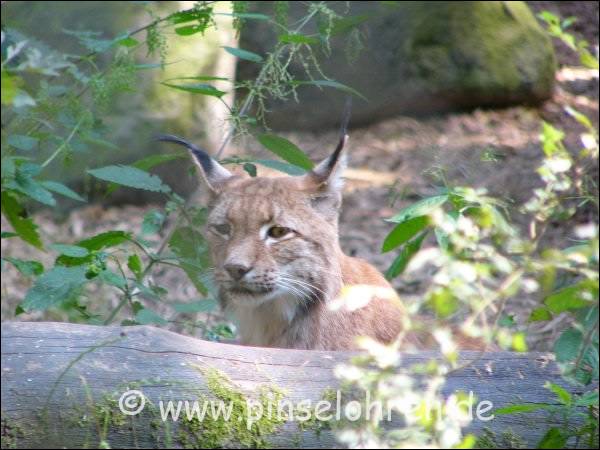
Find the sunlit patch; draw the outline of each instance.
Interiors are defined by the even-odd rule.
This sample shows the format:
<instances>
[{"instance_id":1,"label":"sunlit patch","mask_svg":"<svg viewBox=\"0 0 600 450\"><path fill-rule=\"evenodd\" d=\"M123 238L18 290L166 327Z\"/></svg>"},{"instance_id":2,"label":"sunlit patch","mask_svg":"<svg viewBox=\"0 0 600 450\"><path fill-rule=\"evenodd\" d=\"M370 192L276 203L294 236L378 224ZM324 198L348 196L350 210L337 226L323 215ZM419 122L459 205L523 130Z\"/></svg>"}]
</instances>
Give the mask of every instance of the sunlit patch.
<instances>
[{"instance_id":1,"label":"sunlit patch","mask_svg":"<svg viewBox=\"0 0 600 450\"><path fill-rule=\"evenodd\" d=\"M357 343L358 347L369 352L369 353L375 360L378 366L383 369L393 367L399 363L400 354L399 354L397 342L386 345L372 338L363 336L357 338Z\"/></svg>"},{"instance_id":2,"label":"sunlit patch","mask_svg":"<svg viewBox=\"0 0 600 450\"><path fill-rule=\"evenodd\" d=\"M446 328L439 328L433 331L433 335L438 344L443 355L454 360L454 356L458 350L456 344L453 339L451 330Z\"/></svg>"},{"instance_id":3,"label":"sunlit patch","mask_svg":"<svg viewBox=\"0 0 600 450\"><path fill-rule=\"evenodd\" d=\"M337 296L329 305L329 309L333 311L344 309L350 311L354 311L363 308L368 305L371 300L376 298L384 300L399 301L398 297L394 289L385 287L362 284L344 285Z\"/></svg>"}]
</instances>

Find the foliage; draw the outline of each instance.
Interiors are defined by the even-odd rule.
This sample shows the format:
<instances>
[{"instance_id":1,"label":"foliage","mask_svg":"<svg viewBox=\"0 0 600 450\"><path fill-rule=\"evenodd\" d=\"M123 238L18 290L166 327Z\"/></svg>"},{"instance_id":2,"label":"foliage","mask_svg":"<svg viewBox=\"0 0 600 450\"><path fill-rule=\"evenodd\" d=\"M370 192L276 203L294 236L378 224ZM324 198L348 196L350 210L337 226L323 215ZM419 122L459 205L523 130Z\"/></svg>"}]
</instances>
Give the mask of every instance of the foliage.
<instances>
[{"instance_id":1,"label":"foliage","mask_svg":"<svg viewBox=\"0 0 600 450\"><path fill-rule=\"evenodd\" d=\"M584 204L598 214L598 195L586 176L598 163L598 134L588 117L568 107L564 110L582 125L581 149L566 148L564 133L549 123L542 123L540 138L544 159L537 172L542 184L518 213L529 223L527 236L511 223L506 205L476 188L444 185L436 194L407 207L387 220L394 224L381 249L399 252L386 275L391 279L427 266L433 273L429 288L410 304L404 332L390 347L363 338L361 343L368 355L337 371L348 384L372 393L405 417L407 426L401 430L386 430L377 418L337 432L338 438L348 446L474 446L474 436L461 436L468 419L457 405L462 393L445 400L441 393L448 372L459 368L456 333L507 349L527 351L526 334L506 312L507 299L522 296L539 298L539 306L531 311L529 322L551 321L559 315L568 316L568 324L554 344L555 356L566 380L588 390L574 397L561 386L548 384L559 405L510 405L495 414L526 413L540 407L563 417L565 426L548 429L539 446L598 445L598 394L588 388L598 380L598 223L589 223L576 227L577 243L564 249L544 242L545 228L553 221L567 221ZM136 234L113 229L75 242L50 242L28 214L32 204L54 207L61 197L78 202L87 201L80 193L50 178L52 166L87 158L92 151L119 149L103 122L108 103L135 90L139 70L160 70L167 62L170 32L177 40L204 33L215 24L215 2L196 2L192 8L160 16L149 6L150 23L107 40L95 32L65 30L65 36L78 42L83 50L78 55L64 54L12 29L2 30L2 213L13 231L2 231L2 239L21 239L38 251L52 251L57 255L53 267L45 267L38 261L5 257L1 259L35 281L15 314L54 309L66 310L71 320L106 325L122 318L121 324L162 324L212 310L216 303L207 248L201 230L207 209L190 206L150 170L182 154L153 155L128 165L89 168L87 176L106 184L107 195L122 187L154 191L164 198L164 207L148 212ZM355 90L325 76L317 59L330 51L329 37L342 32L349 32L349 60L354 59L362 44L357 19L348 19L330 9L325 2L307 2L305 16L290 25L287 2L276 2L272 15L250 13L247 2L234 2L230 17L238 32L248 20L266 21L277 31L278 40L271 52L261 55L239 48L225 47L221 50L260 66L256 79L240 82L217 77L186 74L162 81L163 86L224 103L225 91L214 86L214 81L229 81L242 98L228 106L232 127L216 157L235 133L252 132L263 146L286 162L234 157L221 160L225 164L240 164L253 177L258 163L296 176L312 167L312 163L294 143L270 133L264 121L266 99L294 100L299 85L332 88L360 96ZM403 367L397 350L409 334L430 331L444 358L424 366ZM158 265L184 271L198 292L198 302L175 303L165 288L154 283L152 273ZM550 32L578 52L583 66L598 69L598 62L587 45L566 31L570 23L548 13L541 14ZM91 284L109 285L120 298L109 311L86 298ZM189 325L200 328L207 338L233 337L234 331L227 324L189 320ZM410 414L409 405L421 412L437 400L439 414ZM160 302L170 305L174 315L164 318L152 306ZM298 79L288 71L293 61L305 68L305 79ZM157 59L155 64L138 64L135 56L141 51ZM416 317L417 312L434 316L427 324ZM430 237L437 245L421 249ZM461 323L459 331L451 329L450 323Z\"/></svg>"},{"instance_id":2,"label":"foliage","mask_svg":"<svg viewBox=\"0 0 600 450\"><path fill-rule=\"evenodd\" d=\"M3 256L2 264L11 264L25 276L33 279L33 285L15 312L21 314L33 311L63 310L71 320L106 325L120 319L122 324L163 324L181 319L190 326L201 329L206 338L232 338L235 332L227 323L210 324L189 318L210 311L216 306L216 293L211 281L211 270L205 240L200 230L207 211L201 207L191 207L151 170L164 163L186 156L179 153L151 155L127 165L113 165L87 169L86 176L106 185L106 196L121 188L147 190L162 195L165 207L147 213L140 230L134 233L112 230L74 242L51 242L27 212L37 204L54 208L62 197L81 203L86 202L84 196L52 178L53 169L61 162L67 167L75 160L87 161L93 152L118 150L119 142L113 142L104 121L111 103L134 92L141 70L161 70L168 62L170 40L203 34L216 25L216 15L229 15L238 33L247 21L264 21L275 29L280 38L271 52L261 55L239 48L223 47L222 51L259 65L261 70L255 80L236 82L225 77L185 74L161 81L162 86L222 102L226 91L214 86L215 81L229 81L239 100L228 106L232 128L217 156L235 133L252 131L264 146L287 163L276 160L229 158L222 163L241 164L251 174L256 174L255 163L297 175L312 167L312 163L300 149L285 139L265 132L264 101L270 97L285 99L295 96L297 87L304 84L338 89L358 94L350 88L326 77L319 68L318 55L327 51L332 21L341 18L323 2L307 3L305 16L288 26L286 2L276 2L272 15L248 12L248 2L232 2L232 12L219 12L216 2L199 1L189 8L162 15L151 5L139 5L151 18L146 25L110 38L93 31L64 29L65 38L77 41L82 51L78 54L67 54L51 48L45 43L7 27L2 32L2 214L13 230L2 234L2 239L20 239L41 251L57 254L53 267L45 267L38 261ZM154 283L152 275L157 266L167 266L184 271L198 292L199 300L188 304L173 302L165 288ZM92 284L108 285L120 298L113 308L86 297ZM291 64L298 61L305 67L306 79L298 79L287 71ZM171 317L161 317L152 305L159 302L169 305L173 311ZM157 63L138 63L139 56L151 56ZM313 23L317 32L304 34ZM3 2L2 9L12 6Z\"/></svg>"},{"instance_id":3,"label":"foliage","mask_svg":"<svg viewBox=\"0 0 600 450\"><path fill-rule=\"evenodd\" d=\"M403 273L408 276L426 267L432 276L425 291L406 303L410 313L400 340L387 347L365 338L360 342L370 356L355 359L352 366L340 368L339 375L349 385L368 392L403 416L406 426L400 430L383 427L381 418L343 428L337 435L349 447L460 447L485 446L486 437L461 436L470 419L459 406L461 393L445 398L442 391L447 374L461 367L457 352L459 340L470 338L508 350L527 351L526 324L519 325L505 310L510 298L537 298L539 306L531 311L529 322L550 322L559 316L568 317L567 324L554 343L553 350L565 382L580 385L581 394L571 394L562 386L550 383L545 386L557 399L551 404L512 404L495 410L493 414L523 414L542 409L555 416L561 425L549 428L538 444L538 448L598 447L598 394L597 387L599 366L598 339L598 222L579 224L574 230L576 241L571 246L560 248L544 240L544 232L551 222L572 220L579 207L591 208L598 218L598 190L589 177L598 166L598 134L589 118L568 106L564 111L581 125L580 148L566 148L565 133L546 121L541 124L540 142L544 158L537 172L541 185L517 213L528 224L525 236L511 223L506 205L488 196L485 190L445 185L435 194L406 207L388 220L395 225L383 243L382 252L400 249L386 276L391 279ZM413 333L431 333L444 358L425 365L403 365L397 350ZM589 68L598 68L598 60L587 51L588 46L563 30L569 24L546 12L540 15L549 25L549 32L579 52L581 62ZM436 246L421 249L427 235L434 235Z\"/></svg>"}]
</instances>

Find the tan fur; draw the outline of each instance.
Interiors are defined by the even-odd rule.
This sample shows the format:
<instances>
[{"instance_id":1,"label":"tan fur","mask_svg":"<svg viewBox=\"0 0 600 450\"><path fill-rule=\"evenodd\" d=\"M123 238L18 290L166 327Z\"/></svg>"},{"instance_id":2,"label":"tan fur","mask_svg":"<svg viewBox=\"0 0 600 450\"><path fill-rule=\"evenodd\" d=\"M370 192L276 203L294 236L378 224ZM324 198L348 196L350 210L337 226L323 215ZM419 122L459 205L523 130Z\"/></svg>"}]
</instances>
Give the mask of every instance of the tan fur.
<instances>
[{"instance_id":1,"label":"tan fur","mask_svg":"<svg viewBox=\"0 0 600 450\"><path fill-rule=\"evenodd\" d=\"M402 330L403 308L393 289L379 271L365 261L345 255L339 246L338 223L344 161L340 155L347 137L343 136L334 153L304 176L271 178L234 175L192 144L172 136L164 136L162 140L185 145L192 151L210 197L206 234L209 244L222 307L233 314L239 323L241 343L246 345L303 349L344 350L356 348L356 336L367 336L386 344L395 339ZM409 343L421 347L424 339L409 335ZM272 227L276 227L281 233L271 233Z\"/></svg>"},{"instance_id":2,"label":"tan fur","mask_svg":"<svg viewBox=\"0 0 600 450\"><path fill-rule=\"evenodd\" d=\"M339 192L319 192L308 177L252 178L233 176L228 180L212 186L218 193L212 198L206 232L208 238L223 307L234 315L239 322L241 342L246 345L309 349L338 350L356 348L355 336L367 335L384 342L392 341L400 330L402 313L397 302L375 297L364 307L351 311L342 306L332 311L330 307L332 302L339 299L343 286L370 285L392 289L380 272L363 260L344 255L339 246L337 219L339 204ZM278 283L288 286L268 292L264 295L235 291L236 284L224 268L227 263L235 263L253 268L241 281L245 288L261 290L270 288ZM278 241L265 237L265 231L272 225L283 226L294 230L294 236ZM226 223L231 227L231 235L224 237L214 230L213 226ZM340 184L332 189L339 190Z\"/></svg>"}]
</instances>

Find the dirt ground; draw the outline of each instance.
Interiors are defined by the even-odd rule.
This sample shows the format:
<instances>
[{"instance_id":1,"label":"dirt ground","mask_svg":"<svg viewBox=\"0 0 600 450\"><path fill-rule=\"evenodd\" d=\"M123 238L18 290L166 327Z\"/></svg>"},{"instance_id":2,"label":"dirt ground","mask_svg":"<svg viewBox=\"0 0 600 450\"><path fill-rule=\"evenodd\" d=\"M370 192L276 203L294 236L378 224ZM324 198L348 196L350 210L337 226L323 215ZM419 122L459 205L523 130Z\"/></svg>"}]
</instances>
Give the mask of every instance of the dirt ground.
<instances>
[{"instance_id":1,"label":"dirt ground","mask_svg":"<svg viewBox=\"0 0 600 450\"><path fill-rule=\"evenodd\" d=\"M433 174L443 172L448 184L484 187L493 195L500 197L516 206L527 200L540 183L534 172L541 159L539 136L541 120L545 120L565 130L567 146L577 149L581 126L565 113L563 107L569 105L586 114L598 125L598 74L591 71L573 67L577 62L572 53L560 43L555 44L560 65L554 97L539 108L516 107L499 110L480 110L425 118L395 117L365 128L351 130L349 148L350 166L340 224L341 244L346 253L364 258L384 271L395 257L395 253L380 254L381 243L393 225L384 221L400 208L436 191L438 184ZM50 211L41 211L33 217L45 237L52 237L54 242L70 243L105 230L118 229L139 232L144 213L158 206L154 205L103 208L99 205L91 205L73 211L66 217L59 219ZM585 37L597 52L598 40L598 2L529 2L535 10L550 9L566 17L574 14L580 19L573 27L573 31ZM2 270L2 320L14 320L14 310L31 283L7 263ZM197 300L198 295L183 273L171 268L160 268L153 275L157 283L169 289L168 299L178 302ZM335 145L337 136L335 132L321 133L290 133L285 136L302 147L315 160L326 155ZM570 223L550 227L548 239L553 242L567 242L574 224L591 220L590 211L580 210ZM552 334L560 327L560 320L531 329L530 345L534 349L545 350ZM40 258L38 252L15 239L2 239L2 255L27 259ZM423 283L427 283L427 273L420 277L405 280L401 277L395 280L395 286L402 295L417 292ZM534 300L517 299L508 306L521 324L531 308ZM104 287L88 292L88 297L105 299L107 308L118 302L116 295ZM34 313L20 316L20 320L66 320L61 313ZM238 153L243 146L252 155L269 156L253 142L240 142L230 153ZM165 326L174 331L200 335L200 331L175 322ZM164 305L152 305L167 318L173 311ZM56 255L48 252L40 257L47 268ZM222 320L217 316L212 316L211 321ZM8 229L3 218L2 230ZM512 217L519 224L520 217Z\"/></svg>"}]
</instances>

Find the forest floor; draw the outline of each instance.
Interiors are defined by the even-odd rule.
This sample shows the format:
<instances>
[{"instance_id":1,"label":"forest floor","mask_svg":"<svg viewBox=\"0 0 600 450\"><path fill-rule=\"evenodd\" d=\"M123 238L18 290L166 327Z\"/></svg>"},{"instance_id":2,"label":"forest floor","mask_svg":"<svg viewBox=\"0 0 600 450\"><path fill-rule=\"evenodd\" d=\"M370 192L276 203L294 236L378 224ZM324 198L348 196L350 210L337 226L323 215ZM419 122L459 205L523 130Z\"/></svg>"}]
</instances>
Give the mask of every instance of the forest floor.
<instances>
[{"instance_id":1,"label":"forest floor","mask_svg":"<svg viewBox=\"0 0 600 450\"><path fill-rule=\"evenodd\" d=\"M443 175L449 186L467 185L485 188L490 194L506 201L515 212L541 183L535 171L542 159L539 140L542 119L565 131L567 147L577 149L582 127L563 110L568 105L586 114L598 127L598 73L574 67L578 63L572 53L560 43L555 44L560 65L553 98L536 108L516 107L498 110L479 110L422 118L394 117L365 128L351 130L349 145L350 164L340 222L341 245L346 253L366 259L384 272L395 256L395 252L380 254L381 243L393 224L383 221L405 206L435 192L440 187L439 174ZM34 218L44 236L52 236L53 241L69 243L111 229L139 232L144 214L157 205L109 207L93 205L73 210L59 221L53 211L39 211ZM529 2L535 10L551 9L566 17L573 14L579 18L572 31L583 36L597 49L598 41L598 2ZM1 320L15 320L14 312L31 283L8 264L3 266ZM156 283L169 289L168 299L178 302L197 300L198 294L181 271L167 267L156 270L153 275ZM336 145L336 132L316 133L285 133L287 138L299 144L315 160L326 155ZM564 246L571 239L574 226L593 220L589 209L582 208L571 221L551 224L546 242ZM530 348L545 351L553 335L560 329L562 318L530 330ZM2 255L27 259L40 258L38 252L15 239L2 239ZM400 294L410 295L418 292L428 281L428 273L423 273L409 278L399 277L394 283ZM539 299L518 298L507 305L517 322L524 327L526 317ZM88 292L88 297L105 299L107 309L118 302L117 294L104 287ZM21 314L19 320L67 320L62 312ZM171 330L201 336L201 332L178 320L165 326ZM164 305L152 305L155 310L168 319L173 310ZM267 156L255 145L244 142L249 153ZM40 257L47 268L56 255L49 252ZM214 314L208 318L210 323L218 323L222 318ZM510 219L523 226L523 219L516 215ZM2 218L2 230L9 228ZM599 180L596 168L592 177Z\"/></svg>"}]
</instances>

